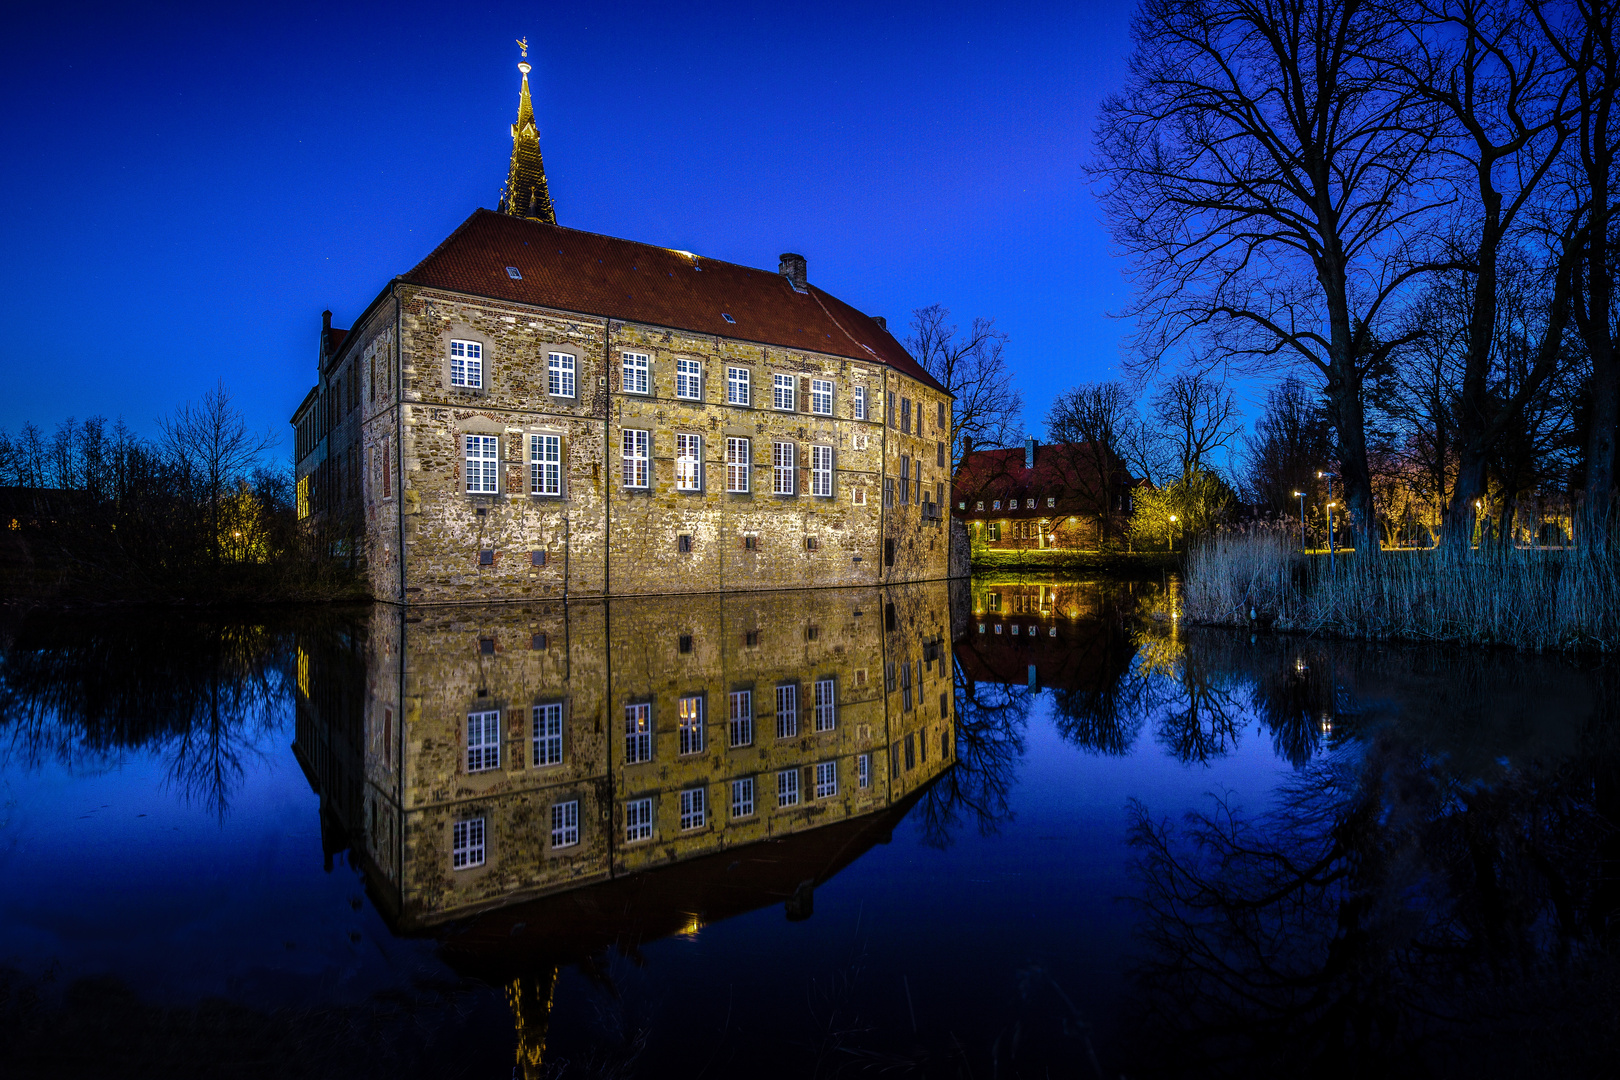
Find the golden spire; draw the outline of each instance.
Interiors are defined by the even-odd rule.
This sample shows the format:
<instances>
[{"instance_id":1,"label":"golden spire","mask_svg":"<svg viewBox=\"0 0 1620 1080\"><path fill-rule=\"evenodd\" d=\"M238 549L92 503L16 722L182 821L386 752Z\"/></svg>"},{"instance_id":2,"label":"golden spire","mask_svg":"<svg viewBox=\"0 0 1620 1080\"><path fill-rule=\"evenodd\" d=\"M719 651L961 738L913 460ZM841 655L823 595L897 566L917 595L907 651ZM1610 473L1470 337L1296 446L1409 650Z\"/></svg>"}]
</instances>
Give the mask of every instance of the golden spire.
<instances>
[{"instance_id":1,"label":"golden spire","mask_svg":"<svg viewBox=\"0 0 1620 1080\"><path fill-rule=\"evenodd\" d=\"M522 76L517 120L511 127L513 145L509 173L499 206L501 213L556 224L556 219L544 172L528 81L531 66L527 61L527 40L517 39L523 58L517 66Z\"/></svg>"}]
</instances>

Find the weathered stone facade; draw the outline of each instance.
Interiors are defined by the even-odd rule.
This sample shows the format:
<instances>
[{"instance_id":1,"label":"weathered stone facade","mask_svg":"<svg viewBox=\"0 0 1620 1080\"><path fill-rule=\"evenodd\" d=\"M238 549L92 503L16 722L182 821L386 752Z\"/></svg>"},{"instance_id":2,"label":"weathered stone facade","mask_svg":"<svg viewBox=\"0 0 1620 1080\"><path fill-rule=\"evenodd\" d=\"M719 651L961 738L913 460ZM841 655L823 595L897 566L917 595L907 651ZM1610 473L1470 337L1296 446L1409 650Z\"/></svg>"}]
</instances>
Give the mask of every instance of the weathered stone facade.
<instances>
[{"instance_id":1,"label":"weathered stone facade","mask_svg":"<svg viewBox=\"0 0 1620 1080\"><path fill-rule=\"evenodd\" d=\"M412 928L886 810L923 787L953 760L948 587L943 582L876 588L376 610L367 635L342 645L308 642L300 650L298 749L323 797L402 928ZM452 849L457 822L482 822L479 864L456 868ZM577 833L556 844L554 807L574 804ZM646 800L652 810L644 838L630 838L628 808ZM733 781L752 781L752 808L737 806ZM630 725L645 716L648 738L633 747ZM491 714L498 729L497 753L483 740ZM555 731L558 753L536 742Z\"/></svg>"}]
</instances>

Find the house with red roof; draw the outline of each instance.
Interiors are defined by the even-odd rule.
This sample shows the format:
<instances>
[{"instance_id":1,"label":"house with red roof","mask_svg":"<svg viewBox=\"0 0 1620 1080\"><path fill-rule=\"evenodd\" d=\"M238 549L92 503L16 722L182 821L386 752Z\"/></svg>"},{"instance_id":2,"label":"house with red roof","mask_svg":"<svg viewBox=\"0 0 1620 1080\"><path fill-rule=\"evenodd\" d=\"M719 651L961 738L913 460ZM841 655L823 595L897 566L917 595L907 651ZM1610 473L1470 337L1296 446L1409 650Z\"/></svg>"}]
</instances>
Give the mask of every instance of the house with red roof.
<instances>
[{"instance_id":1,"label":"house with red roof","mask_svg":"<svg viewBox=\"0 0 1620 1080\"><path fill-rule=\"evenodd\" d=\"M974 548L995 551L1055 550L1092 551L1121 538L1131 509L1131 492L1142 482L1132 478L1123 461L1109 447L1090 443L1058 443L1042 445L1030 437L1023 447L968 450L952 484L952 514L965 522Z\"/></svg>"},{"instance_id":2,"label":"house with red roof","mask_svg":"<svg viewBox=\"0 0 1620 1080\"><path fill-rule=\"evenodd\" d=\"M524 62L509 176L497 210L477 210L416 266L389 281L347 330L322 317L317 381L294 415L298 512L312 536L363 568L378 599L428 602L882 584L945 577L948 564L946 493L953 398L891 335L885 325L810 283L804 256L784 253L774 271L560 226L545 178Z\"/></svg>"}]
</instances>

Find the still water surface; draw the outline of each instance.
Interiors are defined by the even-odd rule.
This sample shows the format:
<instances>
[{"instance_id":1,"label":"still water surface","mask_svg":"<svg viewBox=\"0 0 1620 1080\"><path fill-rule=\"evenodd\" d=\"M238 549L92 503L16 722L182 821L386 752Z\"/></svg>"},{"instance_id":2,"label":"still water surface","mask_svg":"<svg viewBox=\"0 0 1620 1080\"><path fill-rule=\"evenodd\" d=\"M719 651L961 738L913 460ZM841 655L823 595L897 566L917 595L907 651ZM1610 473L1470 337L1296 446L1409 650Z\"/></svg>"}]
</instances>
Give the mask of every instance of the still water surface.
<instances>
[{"instance_id":1,"label":"still water surface","mask_svg":"<svg viewBox=\"0 0 1620 1080\"><path fill-rule=\"evenodd\" d=\"M1611 664L1182 629L1162 583L1023 578L901 588L476 608L259 614L30 612L6 622L0 670L0 1076L690 1076L1606 1075L1616 1047L1617 679Z\"/></svg>"}]
</instances>

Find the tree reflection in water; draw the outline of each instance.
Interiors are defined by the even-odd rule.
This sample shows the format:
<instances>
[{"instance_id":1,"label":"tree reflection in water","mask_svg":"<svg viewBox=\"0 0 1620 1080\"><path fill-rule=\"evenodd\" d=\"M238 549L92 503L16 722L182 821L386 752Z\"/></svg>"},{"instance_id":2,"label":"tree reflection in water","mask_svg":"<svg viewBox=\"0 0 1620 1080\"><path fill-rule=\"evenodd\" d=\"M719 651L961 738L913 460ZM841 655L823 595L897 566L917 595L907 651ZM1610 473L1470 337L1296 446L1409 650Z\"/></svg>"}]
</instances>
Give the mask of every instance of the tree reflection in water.
<instances>
[{"instance_id":1,"label":"tree reflection in water","mask_svg":"<svg viewBox=\"0 0 1620 1080\"><path fill-rule=\"evenodd\" d=\"M169 787L185 801L223 817L248 768L260 760L259 743L286 719L293 678L293 628L280 623L163 612L85 614L77 618L57 613L21 618L5 626L0 654L0 767L38 768L51 762L83 774L114 768L130 752L153 754L163 761Z\"/></svg>"},{"instance_id":2,"label":"tree reflection in water","mask_svg":"<svg viewBox=\"0 0 1620 1080\"><path fill-rule=\"evenodd\" d=\"M1023 688L972 680L953 654L955 761L926 791L915 810L924 844L942 849L952 844L951 832L970 820L981 836L991 836L1014 817L1008 799L1024 749L1029 714L1036 695Z\"/></svg>"},{"instance_id":3,"label":"tree reflection in water","mask_svg":"<svg viewBox=\"0 0 1620 1080\"><path fill-rule=\"evenodd\" d=\"M1182 670L1225 671L1223 704L1247 681L1255 710L1272 730L1277 751L1300 766L1269 808L1252 814L1226 797L1177 826L1133 800L1131 835L1148 958L1138 973L1143 1008L1138 1045L1153 1056L1144 1067L1201 1074L1420 1075L1455 1072L1584 1075L1615 1048L1616 969L1612 956L1616 890L1616 679L1611 669L1577 672L1540 660L1369 648L1248 644L1228 634L1188 636ZM1332 753L1311 759L1323 739L1337 744Z\"/></svg>"}]
</instances>

